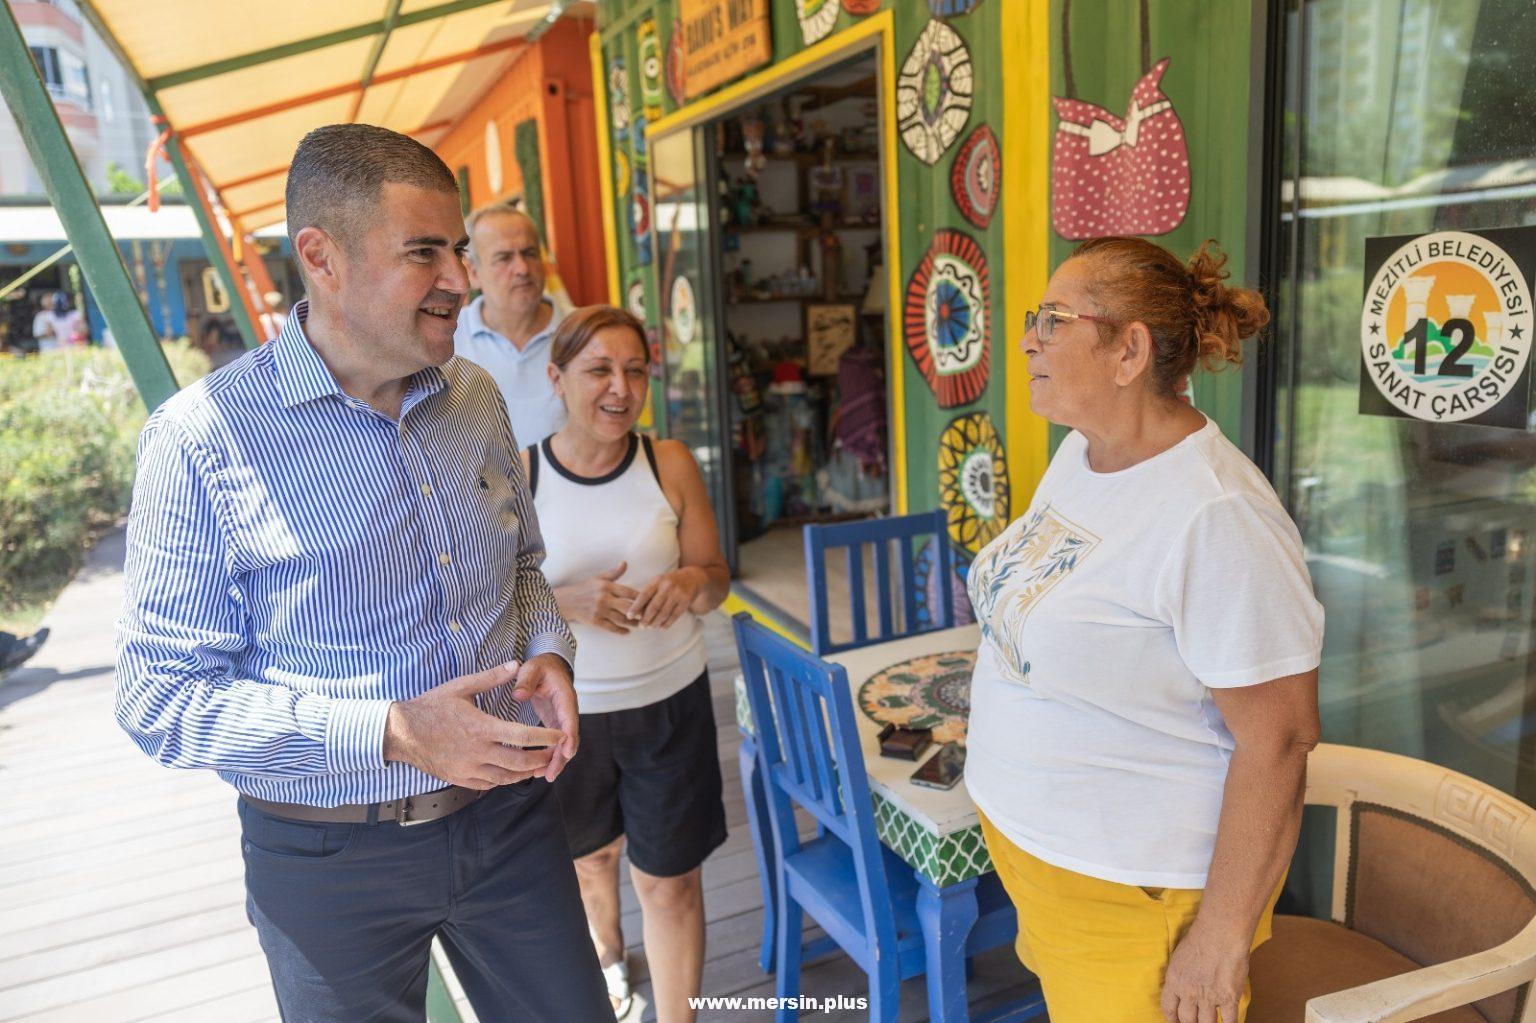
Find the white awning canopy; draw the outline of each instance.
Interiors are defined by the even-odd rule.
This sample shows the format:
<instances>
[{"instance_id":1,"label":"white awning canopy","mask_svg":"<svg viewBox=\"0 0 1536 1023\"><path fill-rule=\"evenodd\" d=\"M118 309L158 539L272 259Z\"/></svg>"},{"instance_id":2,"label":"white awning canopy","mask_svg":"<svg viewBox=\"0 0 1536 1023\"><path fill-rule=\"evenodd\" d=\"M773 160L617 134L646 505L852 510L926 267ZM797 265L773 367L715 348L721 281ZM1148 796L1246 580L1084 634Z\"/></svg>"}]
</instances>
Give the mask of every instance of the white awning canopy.
<instances>
[{"instance_id":1,"label":"white awning canopy","mask_svg":"<svg viewBox=\"0 0 1536 1023\"><path fill-rule=\"evenodd\" d=\"M103 206L102 211L109 232L116 241L197 239L201 237L198 223L191 208L183 205L164 205L154 213L142 206ZM67 237L58 215L51 206L0 206L0 243L67 243ZM285 225L280 221L254 232L257 238L282 237L286 232Z\"/></svg>"},{"instance_id":2,"label":"white awning canopy","mask_svg":"<svg viewBox=\"0 0 1536 1023\"><path fill-rule=\"evenodd\" d=\"M282 221L287 164L300 138L315 126L348 121L377 124L411 135L430 147L442 139L527 48L527 34L556 17L594 17L595 4L583 0L285 0L84 0L83 4L121 49L121 55L147 86L232 213L247 229Z\"/></svg>"}]
</instances>

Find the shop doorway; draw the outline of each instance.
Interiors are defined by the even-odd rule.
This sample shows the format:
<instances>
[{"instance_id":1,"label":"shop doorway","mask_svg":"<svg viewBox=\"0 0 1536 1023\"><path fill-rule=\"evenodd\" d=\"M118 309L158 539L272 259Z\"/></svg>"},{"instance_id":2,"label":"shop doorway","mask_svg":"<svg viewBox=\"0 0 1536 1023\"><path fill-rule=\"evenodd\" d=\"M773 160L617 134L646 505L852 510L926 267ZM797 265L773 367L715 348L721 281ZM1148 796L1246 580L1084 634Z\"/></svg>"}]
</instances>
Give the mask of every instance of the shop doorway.
<instances>
[{"instance_id":1,"label":"shop doorway","mask_svg":"<svg viewBox=\"0 0 1536 1023\"><path fill-rule=\"evenodd\" d=\"M21 355L35 353L38 349L38 341L34 336L34 326L38 313L47 308L54 294L62 290L68 295L72 307L78 308L78 301L67 275L68 265L55 264L34 275L26 285L11 292L0 303L0 351ZM12 281L31 269L27 264L16 265L0 265L0 282Z\"/></svg>"},{"instance_id":2,"label":"shop doorway","mask_svg":"<svg viewBox=\"0 0 1536 1023\"><path fill-rule=\"evenodd\" d=\"M710 482L728 558L739 589L801 623L808 619L802 540L804 524L886 514L892 506L887 350L888 302L883 216L880 87L874 50L857 58L814 72L771 94L757 97L700 124L655 140L651 152L655 225L653 266L663 312L662 363L667 433L691 445Z\"/></svg>"}]
</instances>

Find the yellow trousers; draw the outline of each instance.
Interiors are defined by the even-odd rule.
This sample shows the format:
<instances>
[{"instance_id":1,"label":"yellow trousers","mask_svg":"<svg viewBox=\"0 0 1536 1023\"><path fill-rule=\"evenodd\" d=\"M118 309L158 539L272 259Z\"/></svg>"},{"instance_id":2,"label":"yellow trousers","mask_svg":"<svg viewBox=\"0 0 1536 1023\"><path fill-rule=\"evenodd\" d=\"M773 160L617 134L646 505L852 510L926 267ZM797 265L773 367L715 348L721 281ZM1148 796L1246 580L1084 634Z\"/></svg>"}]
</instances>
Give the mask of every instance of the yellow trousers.
<instances>
[{"instance_id":1,"label":"yellow trousers","mask_svg":"<svg viewBox=\"0 0 1536 1023\"><path fill-rule=\"evenodd\" d=\"M1046 863L1010 842L982 815L981 821L988 850L1020 919L1016 949L1021 962L1040 979L1051 1023L1166 1023L1160 1007L1162 985L1171 953L1195 919L1204 892L1199 889L1146 888L1094 878ZM1253 949L1269 938L1277 889L1265 909L1256 931ZM1240 1017L1245 1016L1250 999L1246 986L1240 1007Z\"/></svg>"}]
</instances>

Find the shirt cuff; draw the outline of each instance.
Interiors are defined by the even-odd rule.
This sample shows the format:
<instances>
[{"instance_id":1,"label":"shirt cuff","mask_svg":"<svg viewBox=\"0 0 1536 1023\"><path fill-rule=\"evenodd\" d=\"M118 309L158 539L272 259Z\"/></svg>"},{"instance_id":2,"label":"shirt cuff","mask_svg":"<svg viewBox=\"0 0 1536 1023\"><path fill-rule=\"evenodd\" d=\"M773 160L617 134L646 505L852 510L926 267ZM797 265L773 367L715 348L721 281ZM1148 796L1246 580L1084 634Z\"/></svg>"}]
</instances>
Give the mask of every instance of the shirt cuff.
<instances>
[{"instance_id":1,"label":"shirt cuff","mask_svg":"<svg viewBox=\"0 0 1536 1023\"><path fill-rule=\"evenodd\" d=\"M574 676L574 661L575 651L572 643L557 633L543 633L530 639L525 649L524 660L530 660L537 656L548 653L555 654L563 659Z\"/></svg>"},{"instance_id":2,"label":"shirt cuff","mask_svg":"<svg viewBox=\"0 0 1536 1023\"><path fill-rule=\"evenodd\" d=\"M388 715L394 701L367 699L335 699L332 704L325 731L328 771L336 774L385 769L386 765L383 748Z\"/></svg>"}]
</instances>

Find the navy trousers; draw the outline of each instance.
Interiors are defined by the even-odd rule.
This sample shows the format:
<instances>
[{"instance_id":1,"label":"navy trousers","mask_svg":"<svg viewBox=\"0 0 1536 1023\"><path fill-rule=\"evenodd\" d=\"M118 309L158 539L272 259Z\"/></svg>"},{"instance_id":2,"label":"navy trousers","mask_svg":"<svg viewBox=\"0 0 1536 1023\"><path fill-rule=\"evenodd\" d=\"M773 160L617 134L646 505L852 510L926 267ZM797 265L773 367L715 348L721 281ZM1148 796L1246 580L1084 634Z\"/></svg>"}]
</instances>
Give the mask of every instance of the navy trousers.
<instances>
[{"instance_id":1,"label":"navy trousers","mask_svg":"<svg viewBox=\"0 0 1536 1023\"><path fill-rule=\"evenodd\" d=\"M430 940L438 936L482 1023L612 1023L614 1017L588 929L558 807L547 782L535 779L494 790L472 805L442 820L404 827L389 820L375 824L314 824L273 816L240 801L248 912L268 960L284 1023L420 1023L424 1019Z\"/></svg>"}]
</instances>

